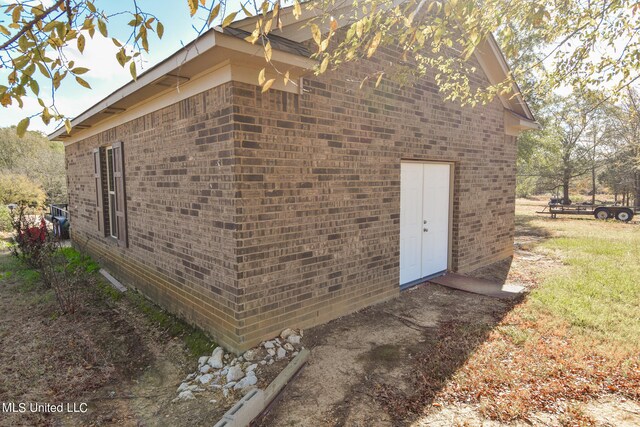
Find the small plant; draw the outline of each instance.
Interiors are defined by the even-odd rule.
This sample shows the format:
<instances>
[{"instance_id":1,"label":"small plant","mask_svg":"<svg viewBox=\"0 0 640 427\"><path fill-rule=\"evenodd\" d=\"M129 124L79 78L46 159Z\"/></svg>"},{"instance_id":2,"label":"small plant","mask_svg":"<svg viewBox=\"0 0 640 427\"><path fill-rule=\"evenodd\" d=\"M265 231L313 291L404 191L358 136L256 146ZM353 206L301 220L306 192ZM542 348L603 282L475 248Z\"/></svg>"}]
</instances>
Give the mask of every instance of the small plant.
<instances>
[{"instance_id":1,"label":"small plant","mask_svg":"<svg viewBox=\"0 0 640 427\"><path fill-rule=\"evenodd\" d=\"M75 314L81 306L85 289L95 281L94 273L99 267L87 257L70 248L62 248L58 239L50 231L42 215L38 215L37 210L25 204L20 204L12 210L12 222L15 233L15 244L11 249L14 255L38 271L41 280L46 289L53 289L62 314Z\"/></svg>"},{"instance_id":2,"label":"small plant","mask_svg":"<svg viewBox=\"0 0 640 427\"><path fill-rule=\"evenodd\" d=\"M12 231L13 227L11 215L10 211L8 207L4 205L0 205L0 231L5 232Z\"/></svg>"},{"instance_id":3,"label":"small plant","mask_svg":"<svg viewBox=\"0 0 640 427\"><path fill-rule=\"evenodd\" d=\"M46 243L51 239L50 234L43 216L39 214L38 209L29 207L27 204L19 204L11 211L11 218L13 229L15 233L15 244L11 249L13 254L24 261L32 267L37 268L41 257L41 253L46 247Z\"/></svg>"},{"instance_id":4,"label":"small plant","mask_svg":"<svg viewBox=\"0 0 640 427\"><path fill-rule=\"evenodd\" d=\"M42 280L46 286L52 288L62 312L66 314L74 314L80 309L83 299L84 291L95 282L94 270L87 261L88 257L82 255L75 251L71 251L66 248L61 248L59 241L52 239L45 242L45 249L41 251L38 263Z\"/></svg>"}]
</instances>

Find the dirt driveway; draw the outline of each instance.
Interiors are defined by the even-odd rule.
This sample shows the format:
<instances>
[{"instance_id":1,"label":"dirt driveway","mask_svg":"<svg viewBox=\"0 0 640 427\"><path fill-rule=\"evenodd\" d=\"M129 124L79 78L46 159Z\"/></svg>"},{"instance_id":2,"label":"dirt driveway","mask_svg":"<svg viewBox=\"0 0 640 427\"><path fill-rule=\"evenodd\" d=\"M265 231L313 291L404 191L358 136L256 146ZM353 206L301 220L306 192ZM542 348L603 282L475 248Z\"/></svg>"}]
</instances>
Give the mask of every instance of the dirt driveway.
<instances>
[{"instance_id":1,"label":"dirt driveway","mask_svg":"<svg viewBox=\"0 0 640 427\"><path fill-rule=\"evenodd\" d=\"M437 285L428 284L403 292L399 298L386 303L374 306L305 332L305 341L312 349L312 355L307 365L298 378L287 389L280 402L263 424L280 426L337 425L369 426L374 425L393 425L402 420L390 414L391 402L403 397L408 405L416 405L418 398L423 406L431 406L436 392L443 384L466 360L477 345L483 342L488 333L514 305L515 301L502 300L453 290ZM428 364L431 378L418 377L413 369L414 363ZM428 389L417 385L426 381L429 385ZM404 418L403 423L412 421Z\"/></svg>"}]
</instances>

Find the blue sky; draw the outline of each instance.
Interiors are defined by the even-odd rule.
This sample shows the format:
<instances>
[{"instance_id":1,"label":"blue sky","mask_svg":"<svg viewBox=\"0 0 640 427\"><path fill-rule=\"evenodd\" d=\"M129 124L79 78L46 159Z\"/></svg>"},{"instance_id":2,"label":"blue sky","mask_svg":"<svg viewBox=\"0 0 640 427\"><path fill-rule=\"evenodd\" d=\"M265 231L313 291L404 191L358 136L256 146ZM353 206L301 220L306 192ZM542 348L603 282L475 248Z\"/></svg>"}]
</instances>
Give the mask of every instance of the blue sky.
<instances>
[{"instance_id":1,"label":"blue sky","mask_svg":"<svg viewBox=\"0 0 640 427\"><path fill-rule=\"evenodd\" d=\"M88 67L92 71L82 76L93 86L91 91L76 84L73 78L66 78L56 95L56 104L61 112L71 117L76 116L124 84L131 80L128 67L124 69L116 62L115 55L117 49L110 38L105 40L97 31L92 41L88 39L83 55L73 49L68 54L75 59L77 66ZM164 25L165 31L162 40L158 40L156 36L150 37L150 53L143 57L142 70L138 69L139 74L173 53L196 37L197 33L193 26L200 28L206 17L206 13L199 13L194 17L190 18L187 0L136 0L142 10L155 14ZM21 109L15 105L8 108L0 108L0 127L15 125L23 118L42 111L34 97L30 99L23 98L25 108ZM123 40L127 38L129 16L112 17L109 26L109 36ZM133 0L94 0L97 8L105 8L107 14L132 8ZM48 133L58 128L57 124L44 125L40 118L33 118L29 129ZM50 92L50 85L40 81L41 94ZM238 8L238 0L230 0L228 10L232 11ZM0 81L6 81L7 71L0 69ZM0 4L6 4L11 2L4 0L0 0ZM0 23L5 16L0 14ZM44 1L45 5L51 1Z\"/></svg>"}]
</instances>

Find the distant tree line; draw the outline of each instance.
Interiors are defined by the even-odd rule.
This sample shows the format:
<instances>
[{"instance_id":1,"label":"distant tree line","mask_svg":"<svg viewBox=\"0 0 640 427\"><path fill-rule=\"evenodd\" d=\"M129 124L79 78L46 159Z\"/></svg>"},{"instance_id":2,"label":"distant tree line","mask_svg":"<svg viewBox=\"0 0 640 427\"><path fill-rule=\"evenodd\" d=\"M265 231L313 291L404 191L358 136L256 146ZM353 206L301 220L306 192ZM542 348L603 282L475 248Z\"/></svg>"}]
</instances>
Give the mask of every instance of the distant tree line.
<instances>
[{"instance_id":1,"label":"distant tree line","mask_svg":"<svg viewBox=\"0 0 640 427\"><path fill-rule=\"evenodd\" d=\"M33 205L42 205L50 203L65 203L67 196L64 151L63 145L59 142L52 142L39 132L27 132L23 138L17 137L15 127L0 128L0 205L6 205L12 203L25 203Z\"/></svg>"},{"instance_id":2,"label":"distant tree line","mask_svg":"<svg viewBox=\"0 0 640 427\"><path fill-rule=\"evenodd\" d=\"M550 95L542 102L537 111L538 119L542 126L542 130L526 133L519 139L518 154L518 177L517 190L518 196L525 197L535 194L551 193L567 200L574 191L576 181L588 181L592 204L596 202L596 194L606 191L613 195L614 201L629 206L640 206L640 93L637 89L629 88L613 102L595 93L572 93L566 96Z\"/></svg>"}]
</instances>

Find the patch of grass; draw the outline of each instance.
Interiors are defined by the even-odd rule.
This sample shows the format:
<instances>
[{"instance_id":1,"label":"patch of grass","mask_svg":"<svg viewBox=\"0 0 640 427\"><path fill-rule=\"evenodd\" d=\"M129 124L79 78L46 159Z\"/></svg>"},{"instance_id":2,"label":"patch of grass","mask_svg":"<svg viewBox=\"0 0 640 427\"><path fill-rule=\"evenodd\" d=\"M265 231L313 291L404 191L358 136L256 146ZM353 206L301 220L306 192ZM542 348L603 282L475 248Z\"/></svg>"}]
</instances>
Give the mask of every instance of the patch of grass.
<instances>
[{"instance_id":1,"label":"patch of grass","mask_svg":"<svg viewBox=\"0 0 640 427\"><path fill-rule=\"evenodd\" d=\"M531 336L531 332L517 326L511 325L506 325L502 326L499 326L495 329L499 332L510 339L514 344L518 346L522 346Z\"/></svg>"},{"instance_id":2,"label":"patch of grass","mask_svg":"<svg viewBox=\"0 0 640 427\"><path fill-rule=\"evenodd\" d=\"M99 272L100 266L90 257L77 251L74 247L64 247L59 250L65 257L69 263L69 267L73 269L80 268L90 273Z\"/></svg>"},{"instance_id":3,"label":"patch of grass","mask_svg":"<svg viewBox=\"0 0 640 427\"><path fill-rule=\"evenodd\" d=\"M526 419L530 413L538 411L556 412L563 407L562 425L591 425L593 421L574 404L610 393L615 393L631 399L640 399L640 239L640 227L636 224L565 218L555 219L530 217L530 212L523 212L526 217L517 222L516 234L523 236L547 235L546 239L538 242L533 250L563 261L550 268L547 262L538 271L532 263L524 269L537 277L539 284L524 301L507 314L495 329L439 392L438 398L445 402L476 403L485 417L502 421Z\"/></svg>"},{"instance_id":4,"label":"patch of grass","mask_svg":"<svg viewBox=\"0 0 640 427\"><path fill-rule=\"evenodd\" d=\"M209 338L203 331L190 325L184 321L169 313L143 296L141 293L130 290L123 294L128 301L138 310L144 314L151 322L160 328L166 330L170 336L181 338L190 352L195 358L209 353L216 347L216 343Z\"/></svg>"},{"instance_id":5,"label":"patch of grass","mask_svg":"<svg viewBox=\"0 0 640 427\"><path fill-rule=\"evenodd\" d=\"M594 220L593 224L578 224L564 223L557 228L563 237L554 238L542 244L542 248L558 254L567 266L558 271L546 274L542 285L531 294L532 311L546 311L570 324L574 333L591 339L596 338L603 344L627 347L631 351L640 351L640 267L640 228L623 224L603 224Z\"/></svg>"},{"instance_id":6,"label":"patch of grass","mask_svg":"<svg viewBox=\"0 0 640 427\"><path fill-rule=\"evenodd\" d=\"M101 297L110 301L115 301L113 302L120 301L124 297L124 293L123 293L116 289L110 284L105 280L100 280L97 284L97 289Z\"/></svg>"}]
</instances>

